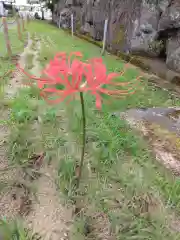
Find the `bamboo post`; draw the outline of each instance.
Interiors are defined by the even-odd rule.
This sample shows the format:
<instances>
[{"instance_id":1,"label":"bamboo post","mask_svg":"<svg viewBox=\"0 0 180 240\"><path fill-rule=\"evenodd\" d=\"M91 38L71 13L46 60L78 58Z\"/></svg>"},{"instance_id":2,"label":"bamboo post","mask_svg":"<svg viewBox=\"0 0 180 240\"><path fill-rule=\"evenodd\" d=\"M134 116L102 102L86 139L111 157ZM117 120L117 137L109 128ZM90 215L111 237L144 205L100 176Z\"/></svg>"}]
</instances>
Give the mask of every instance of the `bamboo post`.
<instances>
[{"instance_id":1,"label":"bamboo post","mask_svg":"<svg viewBox=\"0 0 180 240\"><path fill-rule=\"evenodd\" d=\"M26 28L28 24L27 17L27 12L25 15L24 22L25 28Z\"/></svg>"},{"instance_id":2,"label":"bamboo post","mask_svg":"<svg viewBox=\"0 0 180 240\"><path fill-rule=\"evenodd\" d=\"M22 41L22 37L20 23L18 16L16 19L17 25L18 38L21 42Z\"/></svg>"},{"instance_id":3,"label":"bamboo post","mask_svg":"<svg viewBox=\"0 0 180 240\"><path fill-rule=\"evenodd\" d=\"M106 19L105 22L104 27L104 31L103 42L103 46L101 54L103 55L105 51L106 42L107 32L108 23L108 19Z\"/></svg>"},{"instance_id":4,"label":"bamboo post","mask_svg":"<svg viewBox=\"0 0 180 240\"><path fill-rule=\"evenodd\" d=\"M29 14L27 13L26 17L27 25L29 24Z\"/></svg>"},{"instance_id":5,"label":"bamboo post","mask_svg":"<svg viewBox=\"0 0 180 240\"><path fill-rule=\"evenodd\" d=\"M23 16L21 22L22 20L22 30L24 33L25 30L24 19Z\"/></svg>"},{"instance_id":6,"label":"bamboo post","mask_svg":"<svg viewBox=\"0 0 180 240\"><path fill-rule=\"evenodd\" d=\"M2 20L3 26L4 30L3 28L4 32L4 36L6 44L7 53L10 58L12 56L12 52L10 43L8 31L8 27L6 19L6 17L3 17Z\"/></svg>"},{"instance_id":7,"label":"bamboo post","mask_svg":"<svg viewBox=\"0 0 180 240\"><path fill-rule=\"evenodd\" d=\"M71 14L71 28L72 38L74 35L74 23L73 14Z\"/></svg>"},{"instance_id":8,"label":"bamboo post","mask_svg":"<svg viewBox=\"0 0 180 240\"><path fill-rule=\"evenodd\" d=\"M61 14L60 12L59 23L59 28L61 28Z\"/></svg>"}]
</instances>

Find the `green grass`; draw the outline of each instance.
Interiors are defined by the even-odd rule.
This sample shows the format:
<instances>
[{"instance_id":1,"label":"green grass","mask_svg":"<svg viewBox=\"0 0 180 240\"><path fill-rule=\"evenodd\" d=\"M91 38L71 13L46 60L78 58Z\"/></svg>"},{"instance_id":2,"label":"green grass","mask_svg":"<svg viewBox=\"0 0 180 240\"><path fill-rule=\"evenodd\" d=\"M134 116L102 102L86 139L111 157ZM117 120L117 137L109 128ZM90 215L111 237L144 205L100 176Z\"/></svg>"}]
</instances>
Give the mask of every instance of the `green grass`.
<instances>
[{"instance_id":1,"label":"green grass","mask_svg":"<svg viewBox=\"0 0 180 240\"><path fill-rule=\"evenodd\" d=\"M9 221L9 222L5 220L0 220L0 237L1 235L2 239L9 240L38 240L38 239L40 240L40 237L36 234L32 234L28 229L24 227L23 222L22 224L21 220Z\"/></svg>"},{"instance_id":2,"label":"green grass","mask_svg":"<svg viewBox=\"0 0 180 240\"><path fill-rule=\"evenodd\" d=\"M81 110L79 100L74 101L68 106L63 103L56 106L49 106L39 97L37 89L23 89L11 103L10 107L12 112L10 120L11 132L9 143L9 155L12 162L16 162L21 165L28 160L31 155L38 152L45 152L47 160L57 160L59 164L57 171L56 182L67 201L73 203L75 198L78 205L82 210L80 216L75 217L74 227L70 235L71 240L110 239L112 234L113 239L124 240L149 240L170 239L175 240L180 238L179 234L170 229L172 212L179 214L180 191L179 178L174 177L162 166L158 164L152 155L146 142L121 119L112 113L119 113L129 108L140 107L165 106L180 105L179 99L172 99L167 92L148 85L148 81L144 78L143 87L130 97L123 100L116 99L109 105L104 105L101 111L96 110L94 97L85 94L85 103L87 122L87 142L85 163L79 195L75 195L74 189L75 169L76 162L79 161L81 142ZM44 66L58 51L82 51L85 60L91 57L99 57L101 50L97 47L75 37L74 38L53 26L44 23L40 21L36 21L29 24L29 30L31 34L35 33L41 40L40 64ZM110 55L106 54L103 59L106 64L108 71L121 71L125 63ZM139 75L138 69L128 69L124 77L127 81ZM52 39L49 42L48 36Z\"/></svg>"},{"instance_id":3,"label":"green grass","mask_svg":"<svg viewBox=\"0 0 180 240\"><path fill-rule=\"evenodd\" d=\"M27 71L31 70L33 67L33 57L34 57L33 53L28 53L26 56L26 67Z\"/></svg>"},{"instance_id":4,"label":"green grass","mask_svg":"<svg viewBox=\"0 0 180 240\"><path fill-rule=\"evenodd\" d=\"M10 42L11 46L12 53L13 55L20 54L22 51L24 47L24 41L26 37L26 32L22 33L22 41L21 41L18 39L17 28L18 27L14 26L10 28L8 32ZM0 56L2 57L6 57L7 55L6 46L3 32L1 30L0 35L0 43L1 41L0 50Z\"/></svg>"},{"instance_id":5,"label":"green grass","mask_svg":"<svg viewBox=\"0 0 180 240\"><path fill-rule=\"evenodd\" d=\"M9 80L12 76L12 73L15 68L15 64L7 57L7 54L5 42L3 32L0 32L0 43L1 41L0 48L0 95L3 95L4 91L4 86ZM27 37L27 33L25 31L22 35L22 37L23 41L19 41L17 34L17 31L16 26L14 26L10 29L9 30L9 37L11 45L12 53L13 57L14 56L21 53L23 51L25 42ZM2 96L1 97L2 99Z\"/></svg>"},{"instance_id":6,"label":"green grass","mask_svg":"<svg viewBox=\"0 0 180 240\"><path fill-rule=\"evenodd\" d=\"M0 43L1 41L0 48L0 83L1 89L3 87L3 86L9 79L12 74L10 74L15 68L14 64L8 59L7 54L6 48L3 31L1 31L0 34ZM25 42L26 40L27 33L24 32L22 35L23 37L23 41L19 41L17 34L17 28L18 27L14 26L13 27L9 29L9 36L12 52L13 55L15 55L19 54L23 51ZM2 89L1 90L1 94L3 91L3 89ZM7 73L9 74L6 74Z\"/></svg>"},{"instance_id":7,"label":"green grass","mask_svg":"<svg viewBox=\"0 0 180 240\"><path fill-rule=\"evenodd\" d=\"M26 136L23 130L21 136L21 131L33 119L32 113L35 108L31 109L31 105L27 102L28 94L26 94L26 99L22 92L20 101L18 96L14 99L10 100L4 97L6 90L7 85L9 84L13 75L12 74L16 67L14 62L7 58L4 53L4 57L0 58L0 110L3 117L4 111L7 118L2 117L0 123L2 130L4 125L8 126L13 133L9 139L8 146L10 152L8 157L9 159L9 167L4 170L0 169L2 178L0 184L0 194L3 194L7 191L11 190L13 188L16 192L16 185L21 186L29 195L29 191L34 194L34 188L29 180L35 176L34 170L31 162L31 167L28 162L29 158L26 158L30 155L25 155L23 146L27 144L20 141ZM20 230L20 225L13 222L9 222L9 218L7 223L6 221L0 221L0 236L6 234L3 239L9 239L7 240L18 239L33 239L21 228ZM18 54L22 52L24 48L24 42L21 42L17 39L16 32L13 28L10 33L10 38L12 42L12 47L13 55ZM17 167L20 174L21 172L25 181L23 184L20 179L10 180L3 177L7 172L7 176L11 170ZM1 44L0 49L2 46L2 51L6 48ZM4 142L3 136L0 137L3 144L3 140ZM25 34L23 34L23 39L25 39ZM2 36L0 32L0 39ZM32 148L28 147L33 150L33 145ZM16 161L13 160L16 158ZM28 141L31 142L31 140ZM3 152L3 146L2 149Z\"/></svg>"},{"instance_id":8,"label":"green grass","mask_svg":"<svg viewBox=\"0 0 180 240\"><path fill-rule=\"evenodd\" d=\"M0 57L0 91L1 99L4 92L4 88L5 82L6 84L12 75L12 71L14 70L14 66L11 61L10 61L7 59L1 59Z\"/></svg>"}]
</instances>

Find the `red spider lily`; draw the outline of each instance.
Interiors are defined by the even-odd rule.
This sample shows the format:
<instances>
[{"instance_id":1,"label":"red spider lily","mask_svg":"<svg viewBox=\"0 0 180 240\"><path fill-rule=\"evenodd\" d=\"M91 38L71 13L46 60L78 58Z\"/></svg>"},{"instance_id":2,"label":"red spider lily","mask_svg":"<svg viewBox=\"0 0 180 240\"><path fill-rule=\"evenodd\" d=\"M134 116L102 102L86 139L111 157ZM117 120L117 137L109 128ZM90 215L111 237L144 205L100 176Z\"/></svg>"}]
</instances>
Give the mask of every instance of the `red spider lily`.
<instances>
[{"instance_id":1,"label":"red spider lily","mask_svg":"<svg viewBox=\"0 0 180 240\"><path fill-rule=\"evenodd\" d=\"M55 55L54 59L50 61L49 65L42 71L42 75L46 77L38 78L27 73L19 66L18 67L27 77L31 79L36 80L38 88L41 90L41 95L50 103L58 103L64 100L68 96L72 97L76 92L80 92L81 90L80 86L81 86L83 78L83 62L79 61L80 60L76 58L71 61L72 56L78 57L82 57L82 54L79 52L72 52L67 59L66 53L62 52ZM51 96L55 94L56 99L51 99L51 101L48 97L50 93ZM58 89L58 85L59 86L63 89Z\"/></svg>"},{"instance_id":2,"label":"red spider lily","mask_svg":"<svg viewBox=\"0 0 180 240\"><path fill-rule=\"evenodd\" d=\"M102 98L101 94L111 95L121 97L131 94L135 93L135 87L132 87L132 82L116 82L112 80L116 78L121 77L124 73L124 71L117 73L113 73L107 74L106 67L103 63L101 58L97 58L91 59L85 64L76 57L82 57L82 54L79 52L72 52L67 59L66 52L62 52L55 55L54 59L50 61L49 65L42 71L44 77L39 78L32 76L27 73L21 68L19 67L30 79L36 80L38 88L41 90L41 94L45 99L51 103L58 103L64 101L68 96L72 97L75 93L80 92L86 92L90 91L96 98L96 107L100 110L102 103ZM109 90L103 87L107 85L107 86L124 87L128 87L128 89L122 90ZM55 95L56 99L49 99L49 96ZM59 85L63 89L57 89ZM71 60L74 55L76 59ZM137 81L133 81L133 84L138 82ZM137 80L141 77L139 77L135 79Z\"/></svg>"},{"instance_id":3,"label":"red spider lily","mask_svg":"<svg viewBox=\"0 0 180 240\"><path fill-rule=\"evenodd\" d=\"M57 84L65 84L70 87L71 86L72 88L72 86L77 88L78 86L77 82L76 81L78 76L77 75L79 69L81 74L81 63L78 59L74 59L71 65L71 58L73 55L77 57L82 57L82 54L79 52L72 52L69 56L67 61L66 57L66 53L62 52L64 53L59 53L55 56L53 61L50 61L49 66L42 72L46 75L50 78L51 78L54 83ZM68 78L70 74L71 76L72 74L72 79L71 84Z\"/></svg>"},{"instance_id":4,"label":"red spider lily","mask_svg":"<svg viewBox=\"0 0 180 240\"><path fill-rule=\"evenodd\" d=\"M85 64L84 69L84 74L87 82L86 91L91 91L92 94L95 95L96 99L96 106L99 110L101 107L102 98L101 94L111 95L119 97L121 97L132 94L135 92L135 85L134 87L130 86L133 82L133 84L138 82L137 81L129 82L113 82L114 78L120 77L126 72L124 71L123 71L119 73L113 73L107 74L106 67L100 58L89 59L89 63ZM129 87L128 89L124 90L109 90L103 87L107 86L106 85L118 87L120 86L123 87ZM135 79L138 80L142 77L140 76Z\"/></svg>"}]
</instances>

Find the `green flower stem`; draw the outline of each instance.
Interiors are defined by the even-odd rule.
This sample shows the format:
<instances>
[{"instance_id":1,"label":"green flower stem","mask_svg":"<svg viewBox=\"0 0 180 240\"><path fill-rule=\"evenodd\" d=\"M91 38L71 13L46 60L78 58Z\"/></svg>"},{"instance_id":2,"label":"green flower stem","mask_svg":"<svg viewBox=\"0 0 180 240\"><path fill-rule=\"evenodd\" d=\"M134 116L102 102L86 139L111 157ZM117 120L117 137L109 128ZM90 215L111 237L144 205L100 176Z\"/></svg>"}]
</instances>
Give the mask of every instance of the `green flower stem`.
<instances>
[{"instance_id":1,"label":"green flower stem","mask_svg":"<svg viewBox=\"0 0 180 240\"><path fill-rule=\"evenodd\" d=\"M80 163L77 179L77 190L79 187L82 174L83 165L84 161L85 150L86 140L86 121L85 110L84 97L82 92L80 92L80 99L82 111L82 149L81 154Z\"/></svg>"}]
</instances>

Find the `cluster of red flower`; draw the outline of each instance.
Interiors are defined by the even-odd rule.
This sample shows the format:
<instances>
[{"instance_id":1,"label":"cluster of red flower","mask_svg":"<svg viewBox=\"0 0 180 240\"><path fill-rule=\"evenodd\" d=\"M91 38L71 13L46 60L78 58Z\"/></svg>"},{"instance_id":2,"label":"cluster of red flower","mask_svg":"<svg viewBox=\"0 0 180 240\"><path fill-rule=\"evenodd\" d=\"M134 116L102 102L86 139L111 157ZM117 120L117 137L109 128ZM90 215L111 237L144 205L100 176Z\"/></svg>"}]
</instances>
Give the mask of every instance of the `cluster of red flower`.
<instances>
[{"instance_id":1,"label":"cluster of red flower","mask_svg":"<svg viewBox=\"0 0 180 240\"><path fill-rule=\"evenodd\" d=\"M56 104L65 100L68 96L71 97L78 92L89 92L96 97L96 106L99 110L102 104L102 94L111 95L119 97L123 97L134 93L137 87L137 81L142 77L138 77L133 81L129 82L113 81L114 79L122 76L124 72L107 74L106 66L103 63L102 58L95 58L91 59L86 62L81 61L83 55L79 52L72 52L67 58L67 54L65 52L61 52L56 54L54 58L42 72L42 77L38 78L27 73L19 65L18 67L27 77L31 79L36 81L37 85L40 90L41 94L48 102ZM116 87L116 90L108 90L107 85ZM120 86L124 89L119 89ZM52 98L53 95L56 98Z\"/></svg>"}]
</instances>

